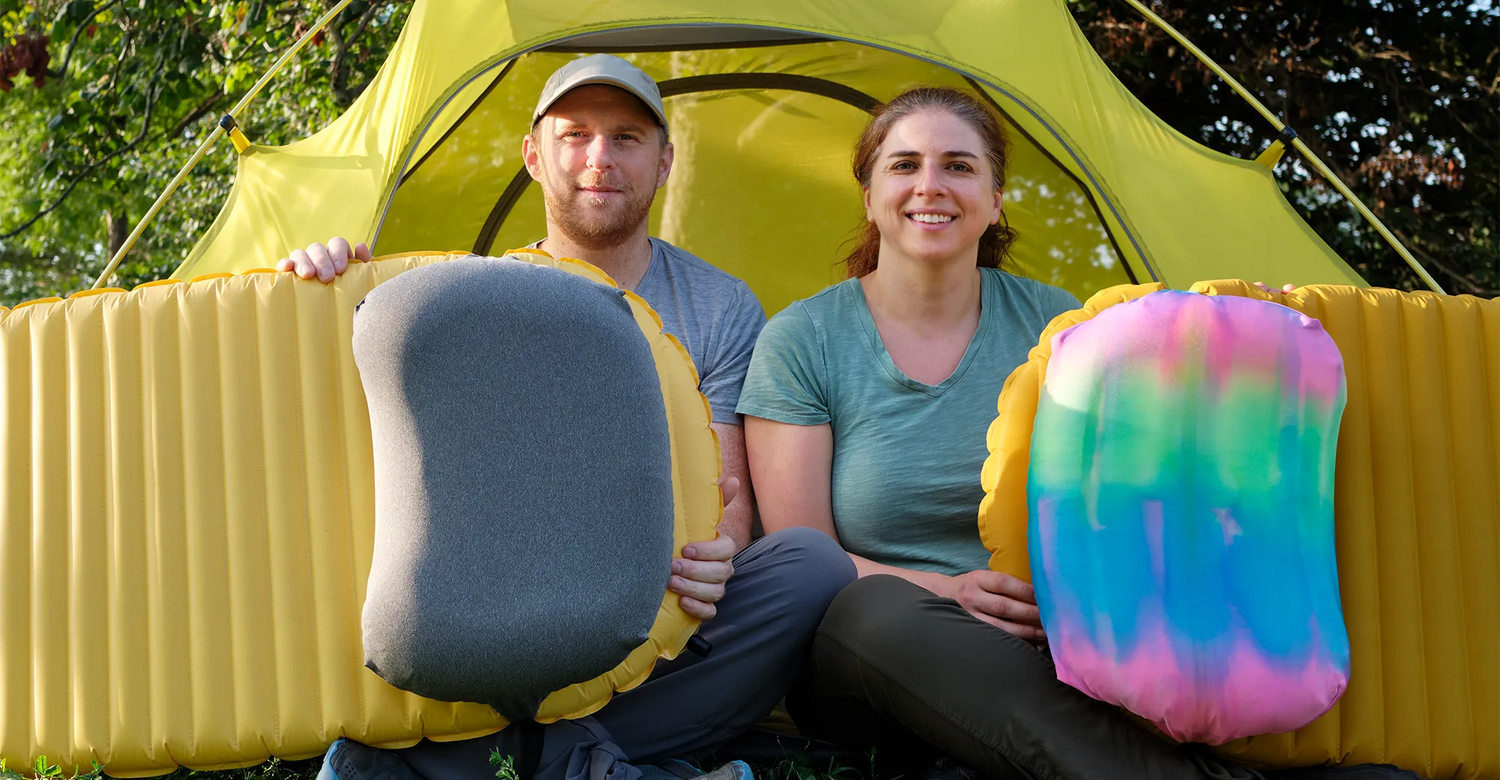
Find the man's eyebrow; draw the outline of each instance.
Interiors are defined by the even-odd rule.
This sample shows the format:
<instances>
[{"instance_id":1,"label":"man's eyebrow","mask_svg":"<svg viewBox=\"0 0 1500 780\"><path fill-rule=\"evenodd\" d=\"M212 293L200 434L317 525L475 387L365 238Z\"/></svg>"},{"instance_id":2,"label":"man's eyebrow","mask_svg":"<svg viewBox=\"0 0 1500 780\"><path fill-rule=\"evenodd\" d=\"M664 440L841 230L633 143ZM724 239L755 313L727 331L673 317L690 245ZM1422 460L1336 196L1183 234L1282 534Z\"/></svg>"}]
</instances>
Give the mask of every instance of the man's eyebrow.
<instances>
[{"instance_id":1,"label":"man's eyebrow","mask_svg":"<svg viewBox=\"0 0 1500 780\"><path fill-rule=\"evenodd\" d=\"M643 124L634 122L625 122L614 126L608 132L612 133L629 132L644 133L647 126ZM559 130L569 130L587 126L584 123L576 122L565 118L557 118L554 126Z\"/></svg>"},{"instance_id":2,"label":"man's eyebrow","mask_svg":"<svg viewBox=\"0 0 1500 780\"><path fill-rule=\"evenodd\" d=\"M896 150L885 155L889 158L920 157L921 153L911 150ZM978 159L978 155L968 151L962 150L946 151L942 156L949 157L960 157L965 158Z\"/></svg>"}]
</instances>

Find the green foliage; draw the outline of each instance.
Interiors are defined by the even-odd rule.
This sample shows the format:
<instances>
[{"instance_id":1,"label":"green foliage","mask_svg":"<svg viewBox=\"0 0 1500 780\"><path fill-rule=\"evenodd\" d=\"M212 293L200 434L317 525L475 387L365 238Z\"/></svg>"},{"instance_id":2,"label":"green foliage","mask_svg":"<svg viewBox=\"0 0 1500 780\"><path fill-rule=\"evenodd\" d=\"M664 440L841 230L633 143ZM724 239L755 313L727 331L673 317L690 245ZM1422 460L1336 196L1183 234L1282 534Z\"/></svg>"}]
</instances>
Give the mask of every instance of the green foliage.
<instances>
[{"instance_id":1,"label":"green foliage","mask_svg":"<svg viewBox=\"0 0 1500 780\"><path fill-rule=\"evenodd\" d=\"M1354 190L1449 292L1500 296L1500 28L1500 11L1491 0L1376 0L1145 2L1230 73L1281 119ZM1270 124L1170 37L1118 0L1070 0L1070 9L1092 43L1131 92L1175 129L1215 150L1253 159L1275 136ZM1422 290L1419 279L1354 210L1291 151L1275 169L1285 194L1314 230L1373 285Z\"/></svg>"},{"instance_id":2,"label":"green foliage","mask_svg":"<svg viewBox=\"0 0 1500 780\"><path fill-rule=\"evenodd\" d=\"M519 776L514 764L514 758L510 755L503 755L496 749L492 749L488 759L491 766L496 767L495 776L498 780L519 780Z\"/></svg>"},{"instance_id":3,"label":"green foliage","mask_svg":"<svg viewBox=\"0 0 1500 780\"><path fill-rule=\"evenodd\" d=\"M17 72L0 79L0 127L7 128L0 149L0 304L86 287L204 136L282 52L291 46L332 3L273 0L130 2L119 0L0 0L0 50L19 55L35 69L37 40L49 42L39 79ZM345 109L374 75L405 19L410 0L355 0L259 97L244 130L259 143L281 144L305 137ZM204 159L135 247L116 279L127 286L169 273L213 221L235 177L235 152L226 142ZM0 78L14 71L0 55Z\"/></svg>"}]
</instances>

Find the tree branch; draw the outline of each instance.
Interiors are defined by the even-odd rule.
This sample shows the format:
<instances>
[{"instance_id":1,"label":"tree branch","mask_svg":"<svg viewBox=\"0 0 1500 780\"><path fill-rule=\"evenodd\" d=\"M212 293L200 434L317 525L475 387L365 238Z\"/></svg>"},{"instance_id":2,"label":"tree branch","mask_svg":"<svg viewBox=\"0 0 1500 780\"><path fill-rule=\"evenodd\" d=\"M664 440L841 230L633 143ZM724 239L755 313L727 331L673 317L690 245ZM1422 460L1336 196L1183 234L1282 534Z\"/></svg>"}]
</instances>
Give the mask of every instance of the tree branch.
<instances>
[{"instance_id":1,"label":"tree branch","mask_svg":"<svg viewBox=\"0 0 1500 780\"><path fill-rule=\"evenodd\" d=\"M1453 279L1458 285L1472 294L1483 297L1493 297L1498 291L1487 290L1473 277L1453 267L1425 250L1408 236L1398 229L1388 225L1387 228L1413 253L1426 263L1430 264Z\"/></svg>"},{"instance_id":2,"label":"tree branch","mask_svg":"<svg viewBox=\"0 0 1500 780\"><path fill-rule=\"evenodd\" d=\"M345 108L353 102L354 97L362 87L353 90L349 89L345 83L346 74L345 61L349 48L363 33L376 12L385 6L386 2L371 2L359 18L353 32L347 36L343 34L341 25L332 24L327 28L330 36L334 39L335 53L331 66L330 79L335 101L341 108Z\"/></svg>"},{"instance_id":3,"label":"tree branch","mask_svg":"<svg viewBox=\"0 0 1500 780\"><path fill-rule=\"evenodd\" d=\"M157 91L153 82L153 90L148 94L145 113L140 130L134 138L123 146L88 165L85 169L73 177L64 190L54 202L13 230L0 234L0 240L7 240L24 232L45 216L60 207L83 180L102 164L132 149L142 141L147 135L156 103Z\"/></svg>"},{"instance_id":4,"label":"tree branch","mask_svg":"<svg viewBox=\"0 0 1500 780\"><path fill-rule=\"evenodd\" d=\"M79 39L80 35L99 14L117 4L121 0L109 0L105 4L91 11L78 25L71 39L66 53L61 65L57 71L48 73L53 77L61 79L65 77Z\"/></svg>"},{"instance_id":5,"label":"tree branch","mask_svg":"<svg viewBox=\"0 0 1500 780\"><path fill-rule=\"evenodd\" d=\"M211 111L215 104L224 97L223 90L217 89L196 107L186 115L163 137L174 138L184 132L186 128Z\"/></svg>"}]
</instances>

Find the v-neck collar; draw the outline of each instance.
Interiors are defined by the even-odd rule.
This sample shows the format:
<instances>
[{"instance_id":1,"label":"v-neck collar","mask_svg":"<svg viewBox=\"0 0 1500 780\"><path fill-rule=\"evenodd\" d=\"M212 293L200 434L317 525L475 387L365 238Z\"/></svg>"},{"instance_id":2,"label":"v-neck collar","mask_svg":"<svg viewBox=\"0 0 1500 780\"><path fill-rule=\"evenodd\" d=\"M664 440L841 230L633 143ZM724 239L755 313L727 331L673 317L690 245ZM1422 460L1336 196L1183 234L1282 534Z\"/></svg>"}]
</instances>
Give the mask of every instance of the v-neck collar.
<instances>
[{"instance_id":1,"label":"v-neck collar","mask_svg":"<svg viewBox=\"0 0 1500 780\"><path fill-rule=\"evenodd\" d=\"M850 294L854 297L860 323L874 356L890 379L900 386L933 398L940 397L961 381L983 344L990 327L989 322L992 316L991 307L986 305L987 291L992 282L990 275L981 270L981 311L978 325L959 363L948 377L936 385L930 385L909 377L897 367L886 348L875 323L861 284L857 278L847 282L851 287Z\"/></svg>"}]
</instances>

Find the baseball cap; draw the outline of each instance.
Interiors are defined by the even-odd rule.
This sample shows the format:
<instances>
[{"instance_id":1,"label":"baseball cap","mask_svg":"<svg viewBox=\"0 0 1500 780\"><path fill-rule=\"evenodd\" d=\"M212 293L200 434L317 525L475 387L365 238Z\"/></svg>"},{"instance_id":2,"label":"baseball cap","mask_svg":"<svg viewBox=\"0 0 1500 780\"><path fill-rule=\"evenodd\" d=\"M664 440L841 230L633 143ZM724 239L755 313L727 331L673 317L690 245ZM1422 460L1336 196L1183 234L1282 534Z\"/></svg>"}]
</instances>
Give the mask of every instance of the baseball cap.
<instances>
[{"instance_id":1,"label":"baseball cap","mask_svg":"<svg viewBox=\"0 0 1500 780\"><path fill-rule=\"evenodd\" d=\"M614 55L596 54L572 61L554 72L543 88L532 118L533 127L553 104L571 90L584 85L597 84L609 85L626 90L645 103L662 127L668 126L658 86L651 77L628 61Z\"/></svg>"}]
</instances>

